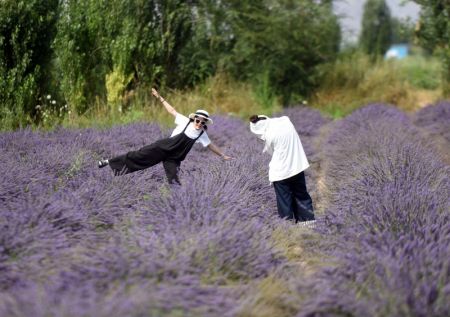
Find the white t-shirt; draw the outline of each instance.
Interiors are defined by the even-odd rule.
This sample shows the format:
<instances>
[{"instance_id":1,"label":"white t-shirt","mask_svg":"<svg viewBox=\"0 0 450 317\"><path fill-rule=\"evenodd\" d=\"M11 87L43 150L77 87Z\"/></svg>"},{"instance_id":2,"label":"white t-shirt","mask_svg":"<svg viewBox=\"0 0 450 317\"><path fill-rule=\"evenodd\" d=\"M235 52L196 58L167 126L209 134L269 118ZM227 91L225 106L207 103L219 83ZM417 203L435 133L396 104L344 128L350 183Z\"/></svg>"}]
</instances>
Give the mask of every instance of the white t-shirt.
<instances>
[{"instance_id":1,"label":"white t-shirt","mask_svg":"<svg viewBox=\"0 0 450 317\"><path fill-rule=\"evenodd\" d=\"M256 134L265 141L265 146L264 150L272 154L272 158L269 164L269 181L271 182L283 180L291 177L310 167L299 136L293 124L287 116L278 118L269 118L266 120L260 120L255 124L251 124L251 131Z\"/></svg>"},{"instance_id":2,"label":"white t-shirt","mask_svg":"<svg viewBox=\"0 0 450 317\"><path fill-rule=\"evenodd\" d=\"M176 127L173 131L170 137L180 134L188 123L190 121L189 118L181 114L177 113L175 117L175 121ZM195 129L194 124L190 123L184 132L186 136L187 136L192 139L196 139L198 137L202 130L200 128L199 130ZM200 142L204 146L202 147L207 147L211 142L206 132L206 130L195 143Z\"/></svg>"}]
</instances>

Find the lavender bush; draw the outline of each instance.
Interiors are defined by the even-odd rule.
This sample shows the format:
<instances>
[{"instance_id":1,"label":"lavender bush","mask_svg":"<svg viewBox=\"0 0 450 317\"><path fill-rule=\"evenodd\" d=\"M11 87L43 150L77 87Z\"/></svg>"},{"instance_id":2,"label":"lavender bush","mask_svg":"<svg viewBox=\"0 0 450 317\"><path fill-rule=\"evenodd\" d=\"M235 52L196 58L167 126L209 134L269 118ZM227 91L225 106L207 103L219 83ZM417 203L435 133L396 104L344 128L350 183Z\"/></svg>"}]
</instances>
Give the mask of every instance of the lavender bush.
<instances>
[{"instance_id":1,"label":"lavender bush","mask_svg":"<svg viewBox=\"0 0 450 317\"><path fill-rule=\"evenodd\" d=\"M442 136L449 144L450 140L450 131L449 127L450 117L450 101L442 101L433 105L429 105L416 112L413 117L413 123L417 126L426 129L433 137L438 136Z\"/></svg>"},{"instance_id":2,"label":"lavender bush","mask_svg":"<svg viewBox=\"0 0 450 317\"><path fill-rule=\"evenodd\" d=\"M226 163L198 146L182 165L182 186L168 187L161 165L123 177L114 177L110 170L96 168L96 159L110 157L143 146L166 135L170 132L155 125L138 124L106 130L61 130L45 133L28 130L6 133L1 136L2 177L0 184L0 287L1 292L0 315L16 316L143 315L191 315L224 316L233 312L247 282L267 276L286 260L271 241L271 220L276 219L274 196L267 180L266 170L268 161L244 124L238 119L215 117L217 130L211 129L210 136L235 157L234 161Z\"/></svg>"},{"instance_id":3,"label":"lavender bush","mask_svg":"<svg viewBox=\"0 0 450 317\"><path fill-rule=\"evenodd\" d=\"M323 250L335 258L337 264L323 270L310 283L314 293L305 301L299 316L339 316L343 315L394 316L444 316L450 312L448 301L450 286L449 269L450 247L449 196L450 192L449 167L433 152L433 148L419 130L415 128L406 115L389 106L381 105L370 105L354 113L336 124L330 135L326 146L327 158L325 173L329 188L326 205L326 214L319 230L324 234ZM308 289L301 285L298 290L303 294Z\"/></svg>"},{"instance_id":4,"label":"lavender bush","mask_svg":"<svg viewBox=\"0 0 450 317\"><path fill-rule=\"evenodd\" d=\"M414 114L413 119L413 123L418 127L422 129L430 142L434 144L439 151L441 155L443 155L447 163L450 163L450 151L448 150L450 146L450 101L441 101L434 105L429 105Z\"/></svg>"},{"instance_id":5,"label":"lavender bush","mask_svg":"<svg viewBox=\"0 0 450 317\"><path fill-rule=\"evenodd\" d=\"M431 124L423 124L390 106L371 105L336 123L324 118L316 111L305 108L286 109L281 115L288 115L298 130L312 167L307 171L307 184L317 203L323 205L314 237L320 235L320 241L306 235L288 234L306 229L278 220L274 191L268 182L267 169L270 157L262 152L262 144L249 132L248 123L231 117L216 116L208 133L211 139L236 159L226 162L200 146L196 146L181 166L181 186L167 184L162 166L158 165L144 171L117 177L108 168L99 170L95 162L102 157L111 157L140 147L168 135L170 131L155 124L135 124L104 130L56 130L52 132L18 131L1 134L0 223L0 316L221 316L260 315L258 311L249 311L249 303L258 298L288 315L315 316L345 315L390 316L440 316L448 314L449 274L448 164L437 155L430 139L434 134L424 133ZM304 266L293 253L307 252L308 238L314 244L315 252L334 263L323 269L310 268L311 274L303 274ZM258 286L268 280L286 283L285 294L268 294ZM277 299L277 303L265 300L266 296ZM442 136L446 130L442 127L437 133ZM283 312L283 302L290 307ZM316 186L320 180L326 187Z\"/></svg>"}]
</instances>

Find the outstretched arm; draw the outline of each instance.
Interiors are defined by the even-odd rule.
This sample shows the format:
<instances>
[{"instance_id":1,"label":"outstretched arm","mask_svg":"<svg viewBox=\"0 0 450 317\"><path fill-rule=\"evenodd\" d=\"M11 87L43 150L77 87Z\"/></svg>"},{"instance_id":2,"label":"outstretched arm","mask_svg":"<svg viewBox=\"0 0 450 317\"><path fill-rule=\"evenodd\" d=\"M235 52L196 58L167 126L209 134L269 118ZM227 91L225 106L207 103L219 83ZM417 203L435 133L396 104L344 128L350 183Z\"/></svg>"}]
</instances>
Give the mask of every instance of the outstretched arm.
<instances>
[{"instance_id":1,"label":"outstretched arm","mask_svg":"<svg viewBox=\"0 0 450 317\"><path fill-rule=\"evenodd\" d=\"M212 142L207 146L209 150L210 150L221 157L221 158L225 160L229 160L233 158L226 155L221 151L219 147L218 147L214 144Z\"/></svg>"},{"instance_id":2,"label":"outstretched arm","mask_svg":"<svg viewBox=\"0 0 450 317\"><path fill-rule=\"evenodd\" d=\"M164 98L163 99L155 88L152 88L152 95L156 97L163 105L168 112L174 116L178 115L177 114L177 112Z\"/></svg>"}]
</instances>

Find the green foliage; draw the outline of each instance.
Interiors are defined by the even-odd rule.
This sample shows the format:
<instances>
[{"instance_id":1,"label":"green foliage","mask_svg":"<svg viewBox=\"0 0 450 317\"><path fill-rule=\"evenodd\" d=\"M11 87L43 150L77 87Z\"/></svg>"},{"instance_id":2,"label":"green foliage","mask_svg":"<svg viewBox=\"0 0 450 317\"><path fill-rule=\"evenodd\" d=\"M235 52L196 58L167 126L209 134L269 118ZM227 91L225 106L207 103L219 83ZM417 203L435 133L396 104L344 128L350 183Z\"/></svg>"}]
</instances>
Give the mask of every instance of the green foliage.
<instances>
[{"instance_id":1,"label":"green foliage","mask_svg":"<svg viewBox=\"0 0 450 317\"><path fill-rule=\"evenodd\" d=\"M105 102L117 101L121 92L134 87L143 82L150 85L156 81L161 85L175 77L178 71L177 62L178 53L189 39L190 27L190 11L188 5L179 0L162 1L88 0L67 0L63 9L58 26L58 37L56 42L57 52L61 67L62 87L66 98L76 109L78 113L84 113L95 98ZM114 81L114 88L110 87Z\"/></svg>"},{"instance_id":2,"label":"green foliage","mask_svg":"<svg viewBox=\"0 0 450 317\"><path fill-rule=\"evenodd\" d=\"M342 52L336 60L332 63L324 64L321 68L323 78L321 84L321 88L333 90L334 89L350 89L359 85L363 81L366 76L367 72L371 67L371 63L368 55L358 50L351 49Z\"/></svg>"},{"instance_id":3,"label":"green foliage","mask_svg":"<svg viewBox=\"0 0 450 317\"><path fill-rule=\"evenodd\" d=\"M284 105L303 99L317 84L317 66L325 62L333 60L337 53L340 41L340 28L336 17L328 4L323 5L315 2L301 0L295 1L286 0L284 1L267 1L264 6L260 5L240 4L229 12L235 18L233 25L236 36L232 54L229 58L230 63L225 66L237 79L262 81L267 76L274 93L281 96Z\"/></svg>"},{"instance_id":4,"label":"green foliage","mask_svg":"<svg viewBox=\"0 0 450 317\"><path fill-rule=\"evenodd\" d=\"M61 89L65 98L71 107L79 113L86 111L95 98L105 99L105 84L104 82L108 67L109 42L106 36L107 30L107 22L105 17L111 14L107 6L106 1L88 0L69 0L64 2L58 23L58 32L55 44L55 50L60 71L61 85Z\"/></svg>"},{"instance_id":5,"label":"green foliage","mask_svg":"<svg viewBox=\"0 0 450 317\"><path fill-rule=\"evenodd\" d=\"M281 95L283 104L287 104L298 98L309 94L310 90L317 84L316 66L321 63L333 60L339 48L340 38L340 28L329 1L320 3L307 0L263 1L226 1L204 0L192 5L194 21L192 25L193 31L191 39L180 53L178 78L188 85L199 83L215 73L224 71L232 74L235 79L250 82L255 86L257 96L270 104L275 95Z\"/></svg>"},{"instance_id":6,"label":"green foliage","mask_svg":"<svg viewBox=\"0 0 450 317\"><path fill-rule=\"evenodd\" d=\"M122 96L124 92L125 88L132 78L132 74L126 78L124 75L124 71L114 70L112 72L106 75L106 80L107 100L108 104L112 107L117 111L122 112Z\"/></svg>"},{"instance_id":7,"label":"green foliage","mask_svg":"<svg viewBox=\"0 0 450 317\"><path fill-rule=\"evenodd\" d=\"M431 52L437 47L448 47L450 40L450 23L449 19L450 11L450 4L448 1L434 0L415 0L413 1L421 5L421 10L419 26L417 32L417 34L423 47Z\"/></svg>"},{"instance_id":8,"label":"green foliage","mask_svg":"<svg viewBox=\"0 0 450 317\"><path fill-rule=\"evenodd\" d=\"M51 110L60 115L60 104L68 104L64 113L71 111L77 115L95 111L96 106L108 106L112 112L129 104L129 95L154 85L160 88L183 89L199 85L221 73L231 74L235 80L250 84L254 89L254 96L269 108L281 98L284 105L306 97L318 84L317 66L334 59L339 48L340 30L337 18L332 11L332 1L291 0L237 1L200 0L196 1L170 0L48 0L8 0L0 2L0 71L4 74L0 81L1 102L0 113L2 122L16 122L27 123L41 120L43 115L36 110L37 102L50 93L55 102L46 107L45 114Z\"/></svg>"},{"instance_id":9,"label":"green foliage","mask_svg":"<svg viewBox=\"0 0 450 317\"><path fill-rule=\"evenodd\" d=\"M362 48L365 52L375 58L384 54L391 43L392 33L391 16L389 8L384 0L367 0L364 6L361 35L359 41Z\"/></svg>"},{"instance_id":10,"label":"green foliage","mask_svg":"<svg viewBox=\"0 0 450 317\"><path fill-rule=\"evenodd\" d=\"M51 44L56 31L55 26L58 10L58 0L5 0L0 2L0 71L1 75L0 80L0 121L2 126L17 127L29 123L30 118L35 114L35 108L38 97L44 94L49 87L49 64L52 53Z\"/></svg>"},{"instance_id":11,"label":"green foliage","mask_svg":"<svg viewBox=\"0 0 450 317\"><path fill-rule=\"evenodd\" d=\"M235 37L232 26L232 15L229 10L235 1L231 1L220 2L216 0L201 0L191 4L192 16L192 31L190 41L188 41L181 51L178 57L179 67L179 73L172 83L178 87L191 86L201 83L211 76L222 70L222 63L227 63L227 57L231 53Z\"/></svg>"},{"instance_id":12,"label":"green foliage","mask_svg":"<svg viewBox=\"0 0 450 317\"><path fill-rule=\"evenodd\" d=\"M253 91L255 96L258 101L263 107L266 111L272 109L274 105L277 101L276 96L270 84L270 75L268 70L266 69L264 73L254 79Z\"/></svg>"},{"instance_id":13,"label":"green foliage","mask_svg":"<svg viewBox=\"0 0 450 317\"><path fill-rule=\"evenodd\" d=\"M432 103L441 97L440 89L442 80L436 75L442 67L442 63L436 58L426 58L419 56L410 56L401 60L386 60L380 59L375 62L366 54L360 51L349 50L341 52L336 62L321 66L323 79L313 98L310 103L314 107L337 118L347 115L356 109L369 103L380 102L392 104L406 111L411 111Z\"/></svg>"},{"instance_id":14,"label":"green foliage","mask_svg":"<svg viewBox=\"0 0 450 317\"><path fill-rule=\"evenodd\" d=\"M421 5L421 10L420 21L417 33L421 46L429 52L432 53L434 52L442 58L443 64L443 73L444 93L450 95L450 1L434 0L415 0L413 1Z\"/></svg>"},{"instance_id":15,"label":"green foliage","mask_svg":"<svg viewBox=\"0 0 450 317\"><path fill-rule=\"evenodd\" d=\"M402 19L393 17L391 18L392 32L391 43L407 43L412 44L414 40L415 25L410 18Z\"/></svg>"},{"instance_id":16,"label":"green foliage","mask_svg":"<svg viewBox=\"0 0 450 317\"><path fill-rule=\"evenodd\" d=\"M412 56L399 61L399 72L401 77L415 88L432 90L440 88L442 81L440 76L436 76L442 69L442 63L436 58L416 56Z\"/></svg>"}]
</instances>

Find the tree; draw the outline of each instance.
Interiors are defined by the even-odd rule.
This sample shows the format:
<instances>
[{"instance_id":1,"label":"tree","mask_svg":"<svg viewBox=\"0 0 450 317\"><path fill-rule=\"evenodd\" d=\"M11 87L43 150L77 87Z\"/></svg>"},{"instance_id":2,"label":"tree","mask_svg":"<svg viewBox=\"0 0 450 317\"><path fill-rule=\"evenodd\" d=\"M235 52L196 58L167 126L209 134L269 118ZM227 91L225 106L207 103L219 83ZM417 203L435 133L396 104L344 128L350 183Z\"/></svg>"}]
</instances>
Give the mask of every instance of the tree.
<instances>
[{"instance_id":1,"label":"tree","mask_svg":"<svg viewBox=\"0 0 450 317\"><path fill-rule=\"evenodd\" d=\"M104 16L110 14L106 7L104 0L99 1L91 0L66 0L62 6L60 16L57 27L58 31L55 43L55 51L60 71L61 90L67 103L79 112L84 112L97 96L104 96L104 78L106 71L107 63L106 65L108 46L107 38L105 37L106 29L106 24Z\"/></svg>"},{"instance_id":2,"label":"tree","mask_svg":"<svg viewBox=\"0 0 450 317\"><path fill-rule=\"evenodd\" d=\"M383 55L386 51L391 43L392 30L391 21L391 16L389 8L384 0L367 0L364 6L364 10L362 22L362 30L360 36L359 43L364 51L375 58Z\"/></svg>"},{"instance_id":3,"label":"tree","mask_svg":"<svg viewBox=\"0 0 450 317\"><path fill-rule=\"evenodd\" d=\"M307 96L317 83L317 66L334 59L339 48L340 32L338 21L332 10L332 0L266 0L262 1L242 0L221 1L217 0L44 0L2 0L0 4L0 70L3 75L0 79L0 117L33 117L37 102L43 94L59 95L63 101L79 113L84 113L97 102L106 103L120 110L122 100L127 91L137 87L154 85L183 88L197 84L219 71L226 71L238 80L249 81L271 94L281 96L285 105L298 98Z\"/></svg>"},{"instance_id":4,"label":"tree","mask_svg":"<svg viewBox=\"0 0 450 317\"><path fill-rule=\"evenodd\" d=\"M410 18L402 19L397 18L393 18L391 19L392 27L392 35L391 42L394 43L407 43L411 44L412 43L414 39L415 25L411 20Z\"/></svg>"},{"instance_id":5,"label":"tree","mask_svg":"<svg viewBox=\"0 0 450 317\"><path fill-rule=\"evenodd\" d=\"M338 52L341 38L340 27L337 19L332 10L332 0L318 2L309 0L284 0L280 1L270 0L260 1L242 0L219 1L215 0L203 0L191 4L194 19L192 37L180 53L178 61L181 69L179 73L185 83L199 82L218 71L225 71L239 80L254 82L256 90L264 91L264 94L281 96L283 104L288 104L299 98L307 96L317 83L317 66L322 63L333 60Z\"/></svg>"},{"instance_id":6,"label":"tree","mask_svg":"<svg viewBox=\"0 0 450 317\"><path fill-rule=\"evenodd\" d=\"M29 117L33 115L36 109L38 97L46 93L50 80L49 65L52 55L51 45L55 35L56 30L55 26L58 14L58 0L5 0L0 2L0 74L0 121L10 120L14 121L14 126L25 124Z\"/></svg>"},{"instance_id":7,"label":"tree","mask_svg":"<svg viewBox=\"0 0 450 317\"><path fill-rule=\"evenodd\" d=\"M340 28L337 18L333 13L329 4L305 0L283 0L281 1L266 1L264 6L249 5L245 7L240 6L229 10L236 19L232 25L235 36L235 42L228 66L229 71L239 79L255 81L259 84L268 85L273 92L282 97L282 103L286 105L306 97L317 84L317 65L334 60L338 51L340 40Z\"/></svg>"},{"instance_id":8,"label":"tree","mask_svg":"<svg viewBox=\"0 0 450 317\"><path fill-rule=\"evenodd\" d=\"M56 41L56 51L61 70L61 87L67 101L80 113L85 112L96 99L109 103L112 107L120 109L121 98L125 90L142 84L150 85L156 82L161 86L176 77L180 69L178 61L179 53L191 37L191 11L189 5L181 0L65 0L58 25L58 35Z\"/></svg>"},{"instance_id":9,"label":"tree","mask_svg":"<svg viewBox=\"0 0 450 317\"><path fill-rule=\"evenodd\" d=\"M450 14L450 1L436 0L415 0L413 1L421 5L421 10L420 19L416 34L418 37L421 45L429 52L435 52L441 56L444 65L443 70L444 93L450 96Z\"/></svg>"}]
</instances>

